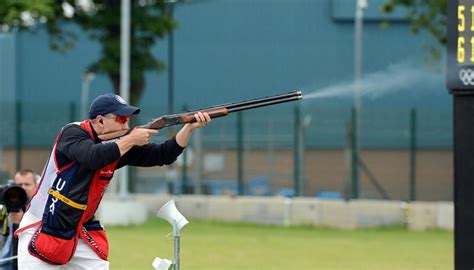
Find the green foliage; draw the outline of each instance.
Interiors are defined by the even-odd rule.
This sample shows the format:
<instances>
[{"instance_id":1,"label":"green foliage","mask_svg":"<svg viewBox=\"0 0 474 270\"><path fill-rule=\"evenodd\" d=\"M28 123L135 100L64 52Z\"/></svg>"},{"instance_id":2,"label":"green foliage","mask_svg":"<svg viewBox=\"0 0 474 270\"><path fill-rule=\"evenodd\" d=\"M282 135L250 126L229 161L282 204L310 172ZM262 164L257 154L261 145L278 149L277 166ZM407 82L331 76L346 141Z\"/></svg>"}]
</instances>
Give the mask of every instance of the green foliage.
<instances>
[{"instance_id":1,"label":"green foliage","mask_svg":"<svg viewBox=\"0 0 474 270\"><path fill-rule=\"evenodd\" d=\"M27 28L31 26L27 19L26 21L24 16L30 17L32 21L43 21L54 16L54 4L55 0L43 0L39 1L31 0L2 0L0 3L0 25L2 31L9 31L13 29L23 29ZM24 18L22 20L22 13Z\"/></svg>"},{"instance_id":2,"label":"green foliage","mask_svg":"<svg viewBox=\"0 0 474 270\"><path fill-rule=\"evenodd\" d=\"M383 7L383 11L389 13L393 11L398 6L402 6L408 9L408 18L411 23L411 30L413 33L417 33L421 30L427 30L440 44L445 45L446 41L447 0L388 0Z\"/></svg>"},{"instance_id":3,"label":"green foliage","mask_svg":"<svg viewBox=\"0 0 474 270\"><path fill-rule=\"evenodd\" d=\"M87 72L91 72L108 75L111 80L116 91L120 89L120 23L121 1L111 0L93 0L87 1L65 0L1 0L0 5L0 29L4 31L13 31L33 28L40 23L44 23L51 39L50 44L51 49L63 53L73 48L78 36L70 30L69 24L78 25L91 39L99 42L102 47L101 57L89 66ZM167 6L164 1L148 0L132 0L131 22L131 72L130 76L131 104L137 104L142 95L145 84L144 75L146 71L162 71L165 65L152 54L151 50L159 38L163 38L167 33L175 27L175 21L167 14ZM30 20L25 20L25 14L29 15ZM64 10L73 10L69 14Z\"/></svg>"}]
</instances>

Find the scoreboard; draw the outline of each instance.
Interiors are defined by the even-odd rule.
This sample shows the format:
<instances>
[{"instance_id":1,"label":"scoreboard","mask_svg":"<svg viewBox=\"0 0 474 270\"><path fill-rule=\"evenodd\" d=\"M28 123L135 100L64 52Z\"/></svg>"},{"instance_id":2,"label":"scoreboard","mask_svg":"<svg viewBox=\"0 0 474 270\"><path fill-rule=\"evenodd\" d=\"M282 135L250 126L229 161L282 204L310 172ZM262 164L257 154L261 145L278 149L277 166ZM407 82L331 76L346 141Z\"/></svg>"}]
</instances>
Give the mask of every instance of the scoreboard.
<instances>
[{"instance_id":1,"label":"scoreboard","mask_svg":"<svg viewBox=\"0 0 474 270\"><path fill-rule=\"evenodd\" d=\"M447 72L447 85L449 89L457 94L468 93L472 93L474 90L474 0L448 0L447 21L447 59L448 63Z\"/></svg>"}]
</instances>

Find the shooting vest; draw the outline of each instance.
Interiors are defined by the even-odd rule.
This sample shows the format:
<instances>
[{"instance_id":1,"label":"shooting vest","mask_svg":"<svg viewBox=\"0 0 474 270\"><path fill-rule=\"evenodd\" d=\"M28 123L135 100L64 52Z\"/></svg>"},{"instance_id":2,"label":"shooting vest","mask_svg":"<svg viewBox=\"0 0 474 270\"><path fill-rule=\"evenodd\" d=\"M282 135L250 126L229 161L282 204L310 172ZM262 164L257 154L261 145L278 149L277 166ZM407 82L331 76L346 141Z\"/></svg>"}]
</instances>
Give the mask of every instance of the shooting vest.
<instances>
[{"instance_id":1,"label":"shooting vest","mask_svg":"<svg viewBox=\"0 0 474 270\"><path fill-rule=\"evenodd\" d=\"M26 229L36 226L38 227L31 240L28 249L30 254L50 264L62 265L68 263L74 255L79 237L83 239L102 260L107 260L108 254L108 243L105 233L101 224L93 218L101 200L118 164L118 160L96 171L90 171L86 178L78 179L77 174L79 170L84 170L80 163L74 161L59 168L56 157L56 149L62 134L62 130L56 138L48 163L43 171L40 184L32 198L21 224L17 234ZM80 123L72 123L82 127L90 136L93 141L94 137L91 125L87 120Z\"/></svg>"}]
</instances>

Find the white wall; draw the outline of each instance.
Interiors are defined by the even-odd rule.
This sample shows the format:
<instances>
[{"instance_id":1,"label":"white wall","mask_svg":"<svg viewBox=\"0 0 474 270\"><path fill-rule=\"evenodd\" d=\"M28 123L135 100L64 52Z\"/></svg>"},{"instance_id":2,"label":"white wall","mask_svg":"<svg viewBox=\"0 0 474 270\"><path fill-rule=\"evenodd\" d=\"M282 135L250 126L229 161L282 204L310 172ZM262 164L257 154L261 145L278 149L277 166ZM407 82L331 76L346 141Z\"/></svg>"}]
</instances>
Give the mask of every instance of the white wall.
<instances>
[{"instance_id":1,"label":"white wall","mask_svg":"<svg viewBox=\"0 0 474 270\"><path fill-rule=\"evenodd\" d=\"M323 226L344 229L352 229L385 226L400 225L412 230L443 229L453 230L454 224L454 211L452 202L421 202L407 203L399 201L363 200L344 201L340 200L325 200L314 198L297 198L291 199L283 197L245 197L186 195L179 196L134 194L133 198L137 204L145 208L148 213L148 217L155 216L158 210L170 199L174 199L177 207L182 214L189 219L211 220L229 222L239 222L259 224L270 224L283 226L294 225L306 225ZM100 207L109 205L106 198ZM117 212L111 207L107 214ZM117 214L124 215L123 208ZM102 220L106 225L108 220Z\"/></svg>"}]
</instances>

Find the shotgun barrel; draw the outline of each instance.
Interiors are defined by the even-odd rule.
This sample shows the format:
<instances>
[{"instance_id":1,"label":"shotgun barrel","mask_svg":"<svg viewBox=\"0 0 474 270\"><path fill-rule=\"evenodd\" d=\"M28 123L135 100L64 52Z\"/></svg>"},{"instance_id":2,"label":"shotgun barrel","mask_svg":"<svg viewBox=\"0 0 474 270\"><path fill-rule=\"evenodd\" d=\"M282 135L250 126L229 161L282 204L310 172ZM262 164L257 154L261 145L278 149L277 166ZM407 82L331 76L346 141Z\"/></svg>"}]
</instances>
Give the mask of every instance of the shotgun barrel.
<instances>
[{"instance_id":1,"label":"shotgun barrel","mask_svg":"<svg viewBox=\"0 0 474 270\"><path fill-rule=\"evenodd\" d=\"M246 110L288 102L295 101L303 98L301 91L294 91L288 93L271 96L238 102L224 104L176 114L165 115L151 121L144 125L138 126L138 128L159 129L180 124L191 123L196 122L194 115L197 112L207 112L211 118L216 118L225 116L231 113ZM99 135L99 138L103 140L108 140L123 136L129 133L131 130L123 130L105 134Z\"/></svg>"},{"instance_id":2,"label":"shotgun barrel","mask_svg":"<svg viewBox=\"0 0 474 270\"><path fill-rule=\"evenodd\" d=\"M282 103L299 100L303 97L301 91L295 91L287 93L271 96L238 102L223 104L182 113L170 115L166 115L152 121L139 127L155 129L159 129L179 124L191 123L195 122L194 113L199 111L208 113L211 118L217 118L225 116L230 113L240 111Z\"/></svg>"},{"instance_id":3,"label":"shotgun barrel","mask_svg":"<svg viewBox=\"0 0 474 270\"><path fill-rule=\"evenodd\" d=\"M261 107L282 103L293 101L297 100L302 99L302 95L301 91L296 91L288 93L272 96L240 102L234 103L225 107L228 109L229 113L234 112L251 109Z\"/></svg>"}]
</instances>

